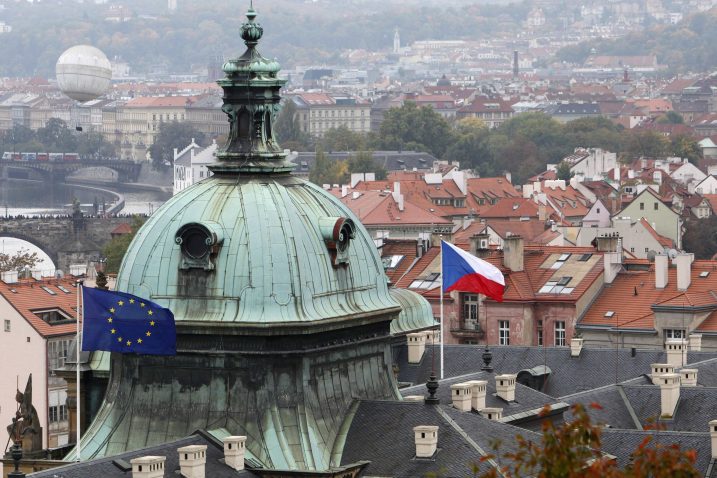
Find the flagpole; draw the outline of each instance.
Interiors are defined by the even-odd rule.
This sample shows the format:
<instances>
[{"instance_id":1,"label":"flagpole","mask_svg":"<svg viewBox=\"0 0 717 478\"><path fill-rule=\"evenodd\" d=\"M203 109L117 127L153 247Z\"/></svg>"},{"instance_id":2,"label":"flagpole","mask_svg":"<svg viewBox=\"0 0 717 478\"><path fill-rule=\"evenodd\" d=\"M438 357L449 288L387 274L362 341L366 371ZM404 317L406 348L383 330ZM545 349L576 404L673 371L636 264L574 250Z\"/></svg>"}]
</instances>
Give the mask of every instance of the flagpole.
<instances>
[{"instance_id":1,"label":"flagpole","mask_svg":"<svg viewBox=\"0 0 717 478\"><path fill-rule=\"evenodd\" d=\"M81 300L83 285L83 280L77 280L77 302L76 339L76 415L77 461L81 463L81 430L80 426L81 420L80 389L81 385L80 374L80 354L81 346L80 323ZM83 320L84 318L84 314L82 314Z\"/></svg>"},{"instance_id":2,"label":"flagpole","mask_svg":"<svg viewBox=\"0 0 717 478\"><path fill-rule=\"evenodd\" d=\"M440 281L440 378L444 380L444 297L443 282L444 278L443 263L443 243L442 236L441 234L440 255L440 264L441 268Z\"/></svg>"}]
</instances>

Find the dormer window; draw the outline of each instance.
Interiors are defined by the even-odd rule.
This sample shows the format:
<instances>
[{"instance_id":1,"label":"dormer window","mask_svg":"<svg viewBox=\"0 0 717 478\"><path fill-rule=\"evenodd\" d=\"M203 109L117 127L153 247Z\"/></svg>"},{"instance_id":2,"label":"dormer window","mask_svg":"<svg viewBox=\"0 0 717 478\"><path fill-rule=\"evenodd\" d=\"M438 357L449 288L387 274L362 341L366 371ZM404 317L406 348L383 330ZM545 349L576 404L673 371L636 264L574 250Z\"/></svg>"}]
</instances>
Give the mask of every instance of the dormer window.
<instances>
[{"instance_id":1,"label":"dormer window","mask_svg":"<svg viewBox=\"0 0 717 478\"><path fill-rule=\"evenodd\" d=\"M47 309L33 310L32 312L41 319L45 322L51 325L60 324L75 320L75 318L68 315L60 309L55 308L51 309Z\"/></svg>"}]
</instances>

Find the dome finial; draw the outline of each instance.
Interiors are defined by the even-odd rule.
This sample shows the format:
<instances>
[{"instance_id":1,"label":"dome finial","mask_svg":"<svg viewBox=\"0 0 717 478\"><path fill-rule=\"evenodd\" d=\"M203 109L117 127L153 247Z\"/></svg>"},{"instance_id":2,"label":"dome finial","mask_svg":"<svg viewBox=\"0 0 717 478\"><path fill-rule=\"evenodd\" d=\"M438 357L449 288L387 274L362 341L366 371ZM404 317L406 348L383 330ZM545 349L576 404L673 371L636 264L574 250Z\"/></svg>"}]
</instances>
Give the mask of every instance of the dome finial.
<instances>
[{"instance_id":1,"label":"dome finial","mask_svg":"<svg viewBox=\"0 0 717 478\"><path fill-rule=\"evenodd\" d=\"M253 0L250 0L250 7L246 14L247 19L248 21L241 25L241 36L244 40L248 48L254 48L263 34L263 29L260 24L254 22L257 14L253 7Z\"/></svg>"}]
</instances>

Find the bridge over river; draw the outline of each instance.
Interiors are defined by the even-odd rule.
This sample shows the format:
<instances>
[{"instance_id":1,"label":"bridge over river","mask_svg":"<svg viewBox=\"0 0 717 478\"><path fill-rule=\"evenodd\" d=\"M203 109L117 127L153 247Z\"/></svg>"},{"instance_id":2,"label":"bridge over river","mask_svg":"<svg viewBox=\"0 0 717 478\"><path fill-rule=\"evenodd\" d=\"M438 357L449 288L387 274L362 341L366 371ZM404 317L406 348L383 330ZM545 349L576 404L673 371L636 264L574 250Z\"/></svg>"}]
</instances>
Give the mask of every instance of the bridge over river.
<instances>
[{"instance_id":1,"label":"bridge over river","mask_svg":"<svg viewBox=\"0 0 717 478\"><path fill-rule=\"evenodd\" d=\"M64 182L69 175L84 169L103 167L116 173L118 182L123 183L137 182L143 164L128 160L110 159L93 159L89 158L70 161L26 161L0 160L0 180L21 176L26 180L28 172L33 172L47 182ZM25 171L24 176L21 171Z\"/></svg>"}]
</instances>

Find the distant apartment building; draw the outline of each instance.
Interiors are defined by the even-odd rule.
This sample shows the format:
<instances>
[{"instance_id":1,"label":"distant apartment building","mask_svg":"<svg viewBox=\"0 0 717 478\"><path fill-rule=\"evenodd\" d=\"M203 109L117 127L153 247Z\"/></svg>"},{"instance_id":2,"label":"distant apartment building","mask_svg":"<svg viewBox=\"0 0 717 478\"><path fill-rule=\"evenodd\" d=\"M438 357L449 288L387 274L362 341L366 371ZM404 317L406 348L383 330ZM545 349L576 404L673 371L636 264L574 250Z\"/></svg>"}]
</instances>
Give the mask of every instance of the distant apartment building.
<instances>
[{"instance_id":1,"label":"distant apartment building","mask_svg":"<svg viewBox=\"0 0 717 478\"><path fill-rule=\"evenodd\" d=\"M365 133L370 132L371 114L371 104L363 103L353 97L347 96L332 95L325 93L304 93L291 97L297 108L297 117L299 125L302 131L312 136L321 137L330 129L343 126L354 132Z\"/></svg>"},{"instance_id":2,"label":"distant apartment building","mask_svg":"<svg viewBox=\"0 0 717 478\"><path fill-rule=\"evenodd\" d=\"M216 142L205 148L200 147L192 139L192 143L180 151L175 148L174 155L174 171L173 194L176 194L197 182L209 177L213 174L206 166L217 161L215 155L217 148Z\"/></svg>"},{"instance_id":3,"label":"distant apartment building","mask_svg":"<svg viewBox=\"0 0 717 478\"><path fill-rule=\"evenodd\" d=\"M516 113L510 104L500 99L478 98L470 104L465 106L458 110L456 115L457 119L472 118L476 118L481 120L490 128L496 128L509 119Z\"/></svg>"}]
</instances>

